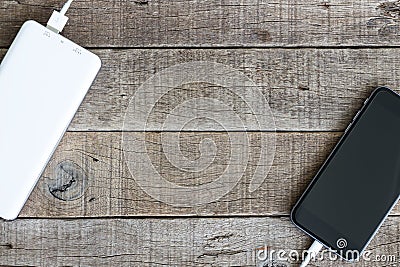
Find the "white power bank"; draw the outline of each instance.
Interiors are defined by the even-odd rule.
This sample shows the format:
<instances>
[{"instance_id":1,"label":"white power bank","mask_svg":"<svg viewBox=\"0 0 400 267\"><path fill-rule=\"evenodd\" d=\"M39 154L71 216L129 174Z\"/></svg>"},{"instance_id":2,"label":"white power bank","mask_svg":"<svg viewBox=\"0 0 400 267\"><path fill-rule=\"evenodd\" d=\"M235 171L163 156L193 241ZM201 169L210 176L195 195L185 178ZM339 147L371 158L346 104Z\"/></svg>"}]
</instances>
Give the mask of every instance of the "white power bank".
<instances>
[{"instance_id":1,"label":"white power bank","mask_svg":"<svg viewBox=\"0 0 400 267\"><path fill-rule=\"evenodd\" d=\"M0 66L0 217L7 220L11 220L17 217L41 175L49 160L89 89L101 66L101 61L97 56L60 35L53 32L35 21L27 21L22 27L3 60Z\"/></svg>"}]
</instances>

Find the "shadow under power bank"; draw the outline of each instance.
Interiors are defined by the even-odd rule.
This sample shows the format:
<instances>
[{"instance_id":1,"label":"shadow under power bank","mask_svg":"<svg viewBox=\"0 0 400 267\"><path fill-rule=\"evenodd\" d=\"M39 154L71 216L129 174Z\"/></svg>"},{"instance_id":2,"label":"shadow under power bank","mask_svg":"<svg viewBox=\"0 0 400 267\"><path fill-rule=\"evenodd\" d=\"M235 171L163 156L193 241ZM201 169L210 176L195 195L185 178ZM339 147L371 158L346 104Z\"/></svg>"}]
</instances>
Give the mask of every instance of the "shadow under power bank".
<instances>
[{"instance_id":1,"label":"shadow under power bank","mask_svg":"<svg viewBox=\"0 0 400 267\"><path fill-rule=\"evenodd\" d=\"M80 105L101 67L101 61L97 56L60 35L53 32L35 21L27 21L22 27L3 60L0 66L0 217L7 220L15 219L20 212Z\"/></svg>"}]
</instances>

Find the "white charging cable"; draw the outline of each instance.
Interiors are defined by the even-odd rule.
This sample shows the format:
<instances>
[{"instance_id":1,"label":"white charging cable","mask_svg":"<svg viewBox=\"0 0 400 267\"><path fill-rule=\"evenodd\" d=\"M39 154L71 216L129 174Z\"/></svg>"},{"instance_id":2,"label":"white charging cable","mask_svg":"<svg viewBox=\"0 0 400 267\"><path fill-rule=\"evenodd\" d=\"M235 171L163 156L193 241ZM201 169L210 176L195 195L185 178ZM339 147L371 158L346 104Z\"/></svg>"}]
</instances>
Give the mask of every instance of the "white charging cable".
<instances>
[{"instance_id":1,"label":"white charging cable","mask_svg":"<svg viewBox=\"0 0 400 267\"><path fill-rule=\"evenodd\" d=\"M317 241L315 240L308 250L307 249L307 254L305 258L301 264L300 267L306 267L312 258L315 258L318 253L323 247L323 245Z\"/></svg>"},{"instance_id":2,"label":"white charging cable","mask_svg":"<svg viewBox=\"0 0 400 267\"><path fill-rule=\"evenodd\" d=\"M74 0L68 0L64 5L60 12L54 10L52 15L49 20L47 24L47 28L57 33L61 32L65 26L68 21L68 17L65 16L66 13L70 6L73 1Z\"/></svg>"}]
</instances>

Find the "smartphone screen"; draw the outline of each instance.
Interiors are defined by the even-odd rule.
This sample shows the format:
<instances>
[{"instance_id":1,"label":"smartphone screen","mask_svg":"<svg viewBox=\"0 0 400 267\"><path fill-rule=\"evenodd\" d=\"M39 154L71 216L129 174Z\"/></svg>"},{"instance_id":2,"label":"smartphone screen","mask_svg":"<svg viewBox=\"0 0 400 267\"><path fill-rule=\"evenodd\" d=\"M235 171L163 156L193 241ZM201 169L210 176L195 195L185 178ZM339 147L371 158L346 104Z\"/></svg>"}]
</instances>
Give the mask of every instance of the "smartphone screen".
<instances>
[{"instance_id":1,"label":"smartphone screen","mask_svg":"<svg viewBox=\"0 0 400 267\"><path fill-rule=\"evenodd\" d=\"M291 216L294 223L303 230L333 250L340 251L340 255L349 260L355 259L353 254L345 251L357 251L361 253L398 199L400 192L400 96L386 88L378 88L373 93L335 148L293 210Z\"/></svg>"}]
</instances>

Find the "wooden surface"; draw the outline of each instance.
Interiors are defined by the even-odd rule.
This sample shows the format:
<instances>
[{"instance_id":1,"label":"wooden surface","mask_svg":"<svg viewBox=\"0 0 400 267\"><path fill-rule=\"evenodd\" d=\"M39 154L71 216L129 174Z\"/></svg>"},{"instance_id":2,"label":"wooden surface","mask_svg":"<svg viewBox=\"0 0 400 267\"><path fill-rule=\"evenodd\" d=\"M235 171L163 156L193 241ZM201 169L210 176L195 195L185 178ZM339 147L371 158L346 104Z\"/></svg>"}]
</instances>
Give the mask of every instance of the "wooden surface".
<instances>
[{"instance_id":1,"label":"wooden surface","mask_svg":"<svg viewBox=\"0 0 400 267\"><path fill-rule=\"evenodd\" d=\"M262 266L263 262L254 257L258 248L269 245L272 249L304 250L312 241L290 223L288 215L292 207L366 98L374 88L383 84L398 90L400 73L400 1L394 1L238 1L188 1L116 0L102 1L76 0L69 11L70 22L63 35L97 53L103 61L103 68L18 219L13 222L0 222L0 265L15 266ZM140 128L124 123L124 116L131 99L146 80L174 65L193 61L218 62L241 72L253 81L268 101L276 123L248 133L249 159L236 165L246 171L233 189L217 201L194 207L179 207L168 205L149 196L132 176L124 150L123 137L141 138ZM189 128L179 134L180 155L195 160L202 157L202 140L213 140L217 153L209 167L198 173L185 172L173 165L163 153L162 134L181 130L179 123L168 124L167 132L161 123L172 109L191 98L206 97L227 102L247 122L248 117L264 115L252 112L224 88L205 83L181 85L164 96L160 105L156 105L148 122L152 130L145 135L149 156L160 174L170 181L183 186L192 186L216 180L229 164L230 147L229 132L211 130L206 120L199 120L194 128ZM23 22L31 18L45 24L53 9L61 5L61 0L2 0L0 4L0 59L4 55ZM400 238L399 222L400 207L396 206L376 237L368 247L374 254L396 255L396 262L363 262L352 264L327 260L314 263L314 266L398 266ZM276 152L269 174L257 190L250 192L249 186L259 163L262 139L276 137ZM183 120L201 116L203 109L189 105L191 112L180 114ZM295 263L275 262L272 266L296 266ZM257 98L247 101L250 106L257 104ZM173 74L178 80L185 72ZM149 98L155 91L148 91Z\"/></svg>"},{"instance_id":2,"label":"wooden surface","mask_svg":"<svg viewBox=\"0 0 400 267\"><path fill-rule=\"evenodd\" d=\"M268 245L275 250L283 249L300 251L310 245L310 241L304 237L303 233L296 229L286 217L264 218L219 218L111 219L64 220L56 219L22 219L11 223L7 222L0 223L0 229L3 233L0 238L1 250L0 259L4 265L20 266L159 266L263 266L256 259L256 252ZM369 246L369 250L376 254L397 255L399 248L398 237L392 234L400 230L398 217L391 217L385 223L376 237ZM333 261L326 260L313 262L312 266L398 266L384 262L372 262L362 261L357 264L351 264L340 261ZM299 266L299 261L288 263L284 261L277 261L273 266ZM266 266L271 266L268 262Z\"/></svg>"},{"instance_id":3,"label":"wooden surface","mask_svg":"<svg viewBox=\"0 0 400 267\"><path fill-rule=\"evenodd\" d=\"M213 47L230 46L235 47L254 46L351 46L368 45L372 46L399 45L400 39L398 35L399 17L399 5L397 1L386 1L370 0L359 2L348 0L342 1L338 0L330 1L317 0L297 1L266 1L254 0L206 1L188 0L166 1L138 0L125 1L117 0L78 0L69 12L71 20L65 31L66 35L88 47L178 47L187 47L202 46ZM5 46L11 43L13 35L26 19L34 19L45 24L53 8L59 7L62 1L56 0L39 1L35 0L3 0L0 4L0 16L2 24L0 32L0 45Z\"/></svg>"}]
</instances>

